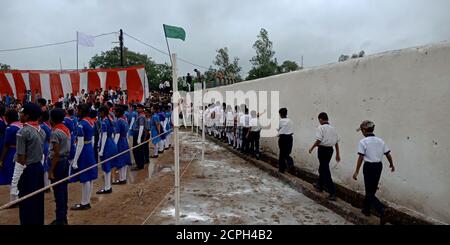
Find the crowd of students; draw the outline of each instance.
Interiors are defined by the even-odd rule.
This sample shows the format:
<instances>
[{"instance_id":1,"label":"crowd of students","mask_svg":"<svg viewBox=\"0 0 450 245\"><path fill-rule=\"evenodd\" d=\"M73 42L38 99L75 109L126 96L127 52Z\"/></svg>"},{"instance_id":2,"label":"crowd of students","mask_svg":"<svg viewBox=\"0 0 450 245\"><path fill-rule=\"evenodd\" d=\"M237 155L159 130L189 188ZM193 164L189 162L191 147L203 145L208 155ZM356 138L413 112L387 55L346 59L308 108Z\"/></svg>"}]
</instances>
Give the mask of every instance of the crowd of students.
<instances>
[{"instance_id":1,"label":"crowd of students","mask_svg":"<svg viewBox=\"0 0 450 245\"><path fill-rule=\"evenodd\" d=\"M80 171L79 175L53 187L53 191L56 205L54 225L67 225L68 195L68 184L78 182L82 183L81 194L81 202L72 206L71 210L86 210L91 208L90 202L93 189L93 181L99 178L98 168L94 165L102 161L101 168L103 175L103 188L95 193L99 195L112 193L112 185L127 185L127 173L133 158L136 165L131 171L140 171L150 160L149 143L141 144L150 140L154 150L152 159L171 147L172 112L171 99L170 94L151 93L145 104L125 103L115 100L114 93L96 91L76 98L73 104L60 101L53 104L47 104L48 100L38 97L36 103L27 102L22 106L18 100L13 104L0 103L0 185L10 185L11 202ZM20 224L44 224L44 193L40 193L18 203ZM112 172L115 168L118 175L113 182ZM90 99L90 95L99 96ZM126 151L121 156L113 157ZM130 147L135 147L130 153Z\"/></svg>"}]
</instances>

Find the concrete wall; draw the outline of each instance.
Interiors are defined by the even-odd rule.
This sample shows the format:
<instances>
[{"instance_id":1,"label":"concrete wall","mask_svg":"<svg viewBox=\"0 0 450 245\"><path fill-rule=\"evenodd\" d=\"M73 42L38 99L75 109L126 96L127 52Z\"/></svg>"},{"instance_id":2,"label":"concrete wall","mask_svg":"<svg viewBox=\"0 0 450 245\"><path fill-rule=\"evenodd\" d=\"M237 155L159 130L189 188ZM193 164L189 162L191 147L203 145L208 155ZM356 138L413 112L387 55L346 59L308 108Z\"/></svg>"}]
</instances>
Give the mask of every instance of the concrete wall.
<instances>
[{"instance_id":1,"label":"concrete wall","mask_svg":"<svg viewBox=\"0 0 450 245\"><path fill-rule=\"evenodd\" d=\"M312 172L317 172L318 164L315 153L311 156L307 151L314 140L315 129L318 125L317 114L323 111L328 112L332 123L337 129L341 138L341 151L342 163L331 172L335 181L358 192L364 193L362 172L357 182L351 179L356 164L357 143L363 136L355 131L361 121L368 119L376 123L376 135L384 139L391 149L397 169L396 173L390 173L386 159L378 196L402 209L450 224L450 42L427 46L387 52L341 63L327 65L315 68L217 88L217 91L280 90L280 106L289 108L289 116L295 123L295 135L293 155L298 166ZM267 152L278 153L277 138L264 138L261 147ZM335 164L334 159L331 166Z\"/></svg>"}]
</instances>

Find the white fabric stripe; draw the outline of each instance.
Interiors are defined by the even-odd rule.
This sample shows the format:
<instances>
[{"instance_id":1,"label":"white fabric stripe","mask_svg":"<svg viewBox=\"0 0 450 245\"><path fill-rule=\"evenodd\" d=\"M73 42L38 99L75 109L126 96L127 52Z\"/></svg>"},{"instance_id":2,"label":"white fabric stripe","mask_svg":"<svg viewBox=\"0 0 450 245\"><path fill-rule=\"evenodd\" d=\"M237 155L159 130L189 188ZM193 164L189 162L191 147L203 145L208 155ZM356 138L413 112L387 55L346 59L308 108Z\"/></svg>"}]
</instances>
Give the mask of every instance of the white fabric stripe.
<instances>
[{"instance_id":1,"label":"white fabric stripe","mask_svg":"<svg viewBox=\"0 0 450 245\"><path fill-rule=\"evenodd\" d=\"M120 81L120 86L121 90L127 90L126 77L126 71L120 71L118 72Z\"/></svg>"},{"instance_id":2,"label":"white fabric stripe","mask_svg":"<svg viewBox=\"0 0 450 245\"><path fill-rule=\"evenodd\" d=\"M84 89L86 93L88 93L90 92L86 89L88 88L87 84L88 78L88 73L86 72L82 72L84 73L80 73L80 92Z\"/></svg>"},{"instance_id":3,"label":"white fabric stripe","mask_svg":"<svg viewBox=\"0 0 450 245\"><path fill-rule=\"evenodd\" d=\"M10 87L11 87L15 98L18 99L17 97L17 93L14 79L12 74L10 73L5 73L5 77L6 77L10 85Z\"/></svg>"},{"instance_id":4,"label":"white fabric stripe","mask_svg":"<svg viewBox=\"0 0 450 245\"><path fill-rule=\"evenodd\" d=\"M30 88L29 73L21 73L23 79L27 90L31 90Z\"/></svg>"},{"instance_id":5,"label":"white fabric stripe","mask_svg":"<svg viewBox=\"0 0 450 245\"><path fill-rule=\"evenodd\" d=\"M63 96L65 97L67 93L70 94L72 93L72 87L71 83L70 76L69 74L60 74L60 77L63 90L64 95Z\"/></svg>"},{"instance_id":6,"label":"white fabric stripe","mask_svg":"<svg viewBox=\"0 0 450 245\"><path fill-rule=\"evenodd\" d=\"M136 71L138 72L141 83L141 84L143 91L143 95L144 95L142 99L141 98L141 103L143 103L144 102L146 97L147 97L146 91L148 90L147 85L146 86L145 81L147 81L146 75L145 73L145 69L143 68L139 69Z\"/></svg>"},{"instance_id":7,"label":"white fabric stripe","mask_svg":"<svg viewBox=\"0 0 450 245\"><path fill-rule=\"evenodd\" d=\"M101 88L105 89L103 90L108 90L108 88L106 88L106 77L107 73L105 72L99 72L97 73L98 75L100 80L100 84Z\"/></svg>"},{"instance_id":8,"label":"white fabric stripe","mask_svg":"<svg viewBox=\"0 0 450 245\"><path fill-rule=\"evenodd\" d=\"M46 74L42 73L40 75L41 91L42 97L46 99L46 100L50 100L52 99L51 95L50 84L50 74Z\"/></svg>"}]
</instances>

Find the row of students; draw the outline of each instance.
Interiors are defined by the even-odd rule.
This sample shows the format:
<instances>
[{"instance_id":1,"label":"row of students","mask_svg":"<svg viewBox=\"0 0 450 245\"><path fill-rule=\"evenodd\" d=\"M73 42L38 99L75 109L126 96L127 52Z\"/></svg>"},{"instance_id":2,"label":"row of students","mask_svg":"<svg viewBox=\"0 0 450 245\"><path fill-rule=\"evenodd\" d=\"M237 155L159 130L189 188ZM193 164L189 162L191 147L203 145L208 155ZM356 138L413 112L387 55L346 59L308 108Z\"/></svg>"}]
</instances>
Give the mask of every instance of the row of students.
<instances>
[{"instance_id":1,"label":"row of students","mask_svg":"<svg viewBox=\"0 0 450 245\"><path fill-rule=\"evenodd\" d=\"M380 216L380 224L386 223L386 216L384 206L375 195L378 188L382 170L382 162L383 156L386 156L390 165L391 172L395 171L393 160L389 149L383 140L374 134L375 124L371 121L364 121L357 130L362 132L364 139L360 140L357 152L359 156L357 160L356 169L353 175L353 179L356 180L363 165L363 170L365 190L365 198L362 213L367 216L371 216L371 208L374 208ZM319 126L316 131L315 140L309 151L310 155L317 147L317 155L319 162L319 177L317 182L314 186L317 192L322 192L325 188L329 194L328 200L336 201L336 189L332 179L329 165L335 150L336 152L335 158L337 163L341 162L339 143L340 139L335 128L330 124L328 114L323 112L318 115ZM293 146L294 124L292 120L288 118L286 108L279 109L280 121L278 130L279 144L279 170L282 174L288 169L294 168L294 164L293 160L290 156Z\"/></svg>"}]
</instances>

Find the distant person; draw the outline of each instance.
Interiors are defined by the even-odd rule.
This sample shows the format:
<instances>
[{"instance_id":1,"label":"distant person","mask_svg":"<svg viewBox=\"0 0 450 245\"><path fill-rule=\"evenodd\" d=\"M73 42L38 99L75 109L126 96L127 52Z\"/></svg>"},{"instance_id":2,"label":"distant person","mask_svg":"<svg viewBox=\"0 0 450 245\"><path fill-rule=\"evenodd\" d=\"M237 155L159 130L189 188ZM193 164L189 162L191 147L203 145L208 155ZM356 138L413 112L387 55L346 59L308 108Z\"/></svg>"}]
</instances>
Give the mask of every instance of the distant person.
<instances>
[{"instance_id":1,"label":"distant person","mask_svg":"<svg viewBox=\"0 0 450 245\"><path fill-rule=\"evenodd\" d=\"M170 93L171 87L170 82L166 80L164 83L164 85L165 93L168 94Z\"/></svg>"},{"instance_id":2,"label":"distant person","mask_svg":"<svg viewBox=\"0 0 450 245\"><path fill-rule=\"evenodd\" d=\"M194 69L194 72L196 72L197 80L197 82L201 82L199 83L203 84L202 81L202 76L200 72L201 71L199 71L196 69ZM202 89L204 89L203 86L202 84Z\"/></svg>"},{"instance_id":3,"label":"distant person","mask_svg":"<svg viewBox=\"0 0 450 245\"><path fill-rule=\"evenodd\" d=\"M336 161L340 163L339 139L338 135L334 127L329 124L329 119L327 113L323 112L319 114L318 118L320 125L316 131L316 140L312 147L310 148L309 153L311 154L314 148L318 147L319 171L319 179L315 186L315 188L318 192L322 192L325 185L329 193L328 199L334 201L336 200L336 191L335 186L332 180L329 164L334 152L333 147L337 148L336 149Z\"/></svg>"},{"instance_id":4,"label":"distant person","mask_svg":"<svg viewBox=\"0 0 450 245\"><path fill-rule=\"evenodd\" d=\"M259 120L259 112L258 114L255 110L251 111L250 128L249 133L248 131L248 136L250 144L250 153L254 155L255 158L259 160L260 154L260 133L262 128L261 127Z\"/></svg>"},{"instance_id":5,"label":"distant person","mask_svg":"<svg viewBox=\"0 0 450 245\"><path fill-rule=\"evenodd\" d=\"M294 167L294 163L292 157L290 157L292 150L293 144L294 124L291 119L287 117L289 111L285 108L279 109L280 120L279 124L278 133L279 141L278 139L279 151L279 172L284 173L287 169L291 169Z\"/></svg>"},{"instance_id":6,"label":"distant person","mask_svg":"<svg viewBox=\"0 0 450 245\"><path fill-rule=\"evenodd\" d=\"M395 171L394 165L390 150L382 139L375 136L374 132L375 128L375 124L370 121L363 121L357 131L361 131L365 138L360 141L358 145L358 151L359 157L357 161L357 166L352 179L356 180L363 162L364 162L363 173L364 177L365 193L364 206L362 210L362 213L367 216L371 216L371 207L373 206L380 215L380 224L384 224L386 223L384 206L375 195L377 190L382 171L382 159L384 154L390 163L391 172Z\"/></svg>"},{"instance_id":7,"label":"distant person","mask_svg":"<svg viewBox=\"0 0 450 245\"><path fill-rule=\"evenodd\" d=\"M189 84L191 84L192 87L193 85L192 81L193 83L192 75L191 77L190 73L187 73L186 79L186 83Z\"/></svg>"}]
</instances>

